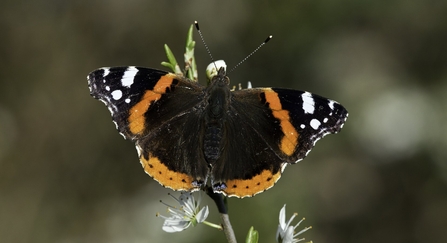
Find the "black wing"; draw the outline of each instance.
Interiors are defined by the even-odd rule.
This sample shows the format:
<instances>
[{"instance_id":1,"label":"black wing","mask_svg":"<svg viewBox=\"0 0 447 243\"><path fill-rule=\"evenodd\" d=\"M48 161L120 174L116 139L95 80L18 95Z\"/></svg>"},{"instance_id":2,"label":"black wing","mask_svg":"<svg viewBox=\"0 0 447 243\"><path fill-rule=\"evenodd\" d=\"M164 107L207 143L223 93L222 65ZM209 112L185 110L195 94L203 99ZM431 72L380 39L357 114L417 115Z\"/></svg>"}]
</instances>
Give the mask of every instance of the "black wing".
<instances>
[{"instance_id":1,"label":"black wing","mask_svg":"<svg viewBox=\"0 0 447 243\"><path fill-rule=\"evenodd\" d=\"M158 70L138 67L116 67L112 68L102 68L92 72L87 76L91 95L106 104L119 131L125 138L135 141L140 160L146 172L164 186L177 190L196 190L206 178L208 171L208 167L199 153L200 116L203 106L204 88L197 83L174 74Z\"/></svg>"},{"instance_id":2,"label":"black wing","mask_svg":"<svg viewBox=\"0 0 447 243\"><path fill-rule=\"evenodd\" d=\"M285 165L295 163L303 159L313 147L317 141L326 135L340 131L348 115L346 109L336 102L307 92L286 89L270 88L259 88L257 89L249 89L233 92L231 103L231 110L226 123L226 145L221 157L212 172L214 189L230 196L252 196L269 188L278 180ZM236 141L243 141L244 146L236 146ZM234 141L229 141L230 136Z\"/></svg>"}]
</instances>

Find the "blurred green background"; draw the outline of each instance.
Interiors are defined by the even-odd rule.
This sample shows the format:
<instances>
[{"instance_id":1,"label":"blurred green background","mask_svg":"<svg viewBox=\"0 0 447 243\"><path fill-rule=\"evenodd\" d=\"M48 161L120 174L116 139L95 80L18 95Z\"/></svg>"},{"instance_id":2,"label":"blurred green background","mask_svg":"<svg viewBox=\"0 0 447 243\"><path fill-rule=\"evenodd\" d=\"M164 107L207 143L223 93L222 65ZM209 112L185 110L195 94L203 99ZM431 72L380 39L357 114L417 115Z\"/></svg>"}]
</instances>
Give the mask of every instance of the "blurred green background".
<instances>
[{"instance_id":1,"label":"blurred green background","mask_svg":"<svg viewBox=\"0 0 447 243\"><path fill-rule=\"evenodd\" d=\"M238 238L242 243L250 225L260 231L261 242L274 242L280 207L287 203L287 217L298 211L298 218L306 217L305 226L312 225L313 229L302 235L308 240L331 243L408 242L445 242L447 219L447 0L416 1L400 0L379 1L364 0L222 1L78 1L36 0L32 1L1 1L0 9L0 242L226 242L223 233L202 225L176 234L169 234L160 230L163 220L154 216L158 212L166 215L166 208L159 200L174 204L164 188L144 173L132 143L124 140L117 132L106 107L90 97L85 76L91 71L102 66L135 65L162 68L160 62L166 60L162 44L169 44L178 59L182 58L187 29L197 19L215 59L225 59L230 68L248 54L271 33L274 39L230 75L233 84L251 82L256 86L286 87L309 91L337 100L351 113L342 133L324 138L303 162L288 167L275 187L253 198L241 199L229 198L230 216ZM201 82L210 59L196 35L196 53ZM219 222L216 208L209 199L205 198L212 211L210 221Z\"/></svg>"}]
</instances>

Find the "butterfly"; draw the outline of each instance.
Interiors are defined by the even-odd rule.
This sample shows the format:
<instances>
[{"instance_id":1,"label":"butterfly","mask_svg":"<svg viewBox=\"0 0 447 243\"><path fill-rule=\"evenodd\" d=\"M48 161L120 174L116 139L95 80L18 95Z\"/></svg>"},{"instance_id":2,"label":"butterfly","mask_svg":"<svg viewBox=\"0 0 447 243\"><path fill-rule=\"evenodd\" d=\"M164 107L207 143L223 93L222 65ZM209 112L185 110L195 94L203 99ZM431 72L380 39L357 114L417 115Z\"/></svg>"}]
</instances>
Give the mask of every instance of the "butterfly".
<instances>
[{"instance_id":1,"label":"butterfly","mask_svg":"<svg viewBox=\"0 0 447 243\"><path fill-rule=\"evenodd\" d=\"M139 158L145 172L165 187L182 191L195 191L208 184L214 192L221 193L228 196L243 197L252 196L271 188L278 180L287 165L296 163L306 157L317 141L326 135L339 132L343 126L348 116L347 110L338 102L308 92L282 88L252 88L236 90L232 89L224 67L219 66L209 85L204 86L181 75L149 68L129 66L100 68L90 73L87 77L91 95L105 104L108 108L119 133L125 138L135 143Z\"/></svg>"}]
</instances>

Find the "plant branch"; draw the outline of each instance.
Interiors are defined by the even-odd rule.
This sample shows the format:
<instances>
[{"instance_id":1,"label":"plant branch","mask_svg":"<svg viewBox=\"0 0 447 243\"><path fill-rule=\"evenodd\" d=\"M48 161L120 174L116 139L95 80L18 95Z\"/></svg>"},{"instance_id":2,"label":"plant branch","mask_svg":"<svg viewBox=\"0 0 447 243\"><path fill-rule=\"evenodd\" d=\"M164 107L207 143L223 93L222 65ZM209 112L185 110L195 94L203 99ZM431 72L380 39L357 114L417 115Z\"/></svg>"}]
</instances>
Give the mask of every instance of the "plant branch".
<instances>
[{"instance_id":1,"label":"plant branch","mask_svg":"<svg viewBox=\"0 0 447 243\"><path fill-rule=\"evenodd\" d=\"M230 222L227 208L223 195L218 193L214 193L214 192L211 187L207 187L206 190L207 195L211 197L216 204L217 207L221 217L223 231L229 243L237 243L237 241L232 227Z\"/></svg>"}]
</instances>

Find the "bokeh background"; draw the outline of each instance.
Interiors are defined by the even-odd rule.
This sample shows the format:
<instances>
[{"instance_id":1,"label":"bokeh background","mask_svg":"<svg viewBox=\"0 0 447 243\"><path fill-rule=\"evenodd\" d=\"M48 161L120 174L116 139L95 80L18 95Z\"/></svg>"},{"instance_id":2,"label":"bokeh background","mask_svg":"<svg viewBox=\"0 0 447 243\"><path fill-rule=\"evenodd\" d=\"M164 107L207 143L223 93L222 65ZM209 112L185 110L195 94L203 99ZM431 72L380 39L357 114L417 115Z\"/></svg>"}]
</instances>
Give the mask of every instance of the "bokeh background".
<instances>
[{"instance_id":1,"label":"bokeh background","mask_svg":"<svg viewBox=\"0 0 447 243\"><path fill-rule=\"evenodd\" d=\"M154 216L159 212L166 215L166 207L158 201L176 204L168 195L170 190L164 189L143 172L133 144L125 140L117 133L106 106L90 97L85 76L91 71L102 66L135 65L162 68L160 62L166 60L162 45L168 43L180 61L182 57L187 29L197 19L215 59L225 59L230 68L239 62L271 33L275 38L230 75L233 84L251 82L256 86L286 87L310 91L340 101L351 113L341 133L321 140L307 158L296 165L289 166L275 187L253 198L241 199L229 198L230 216L239 241L243 242L249 227L253 226L260 232L261 242L274 242L280 208L286 203L288 216L295 212L306 219L302 227L312 225L313 229L302 235L309 241L335 243L403 242L446 242L447 219L447 1L366 0L220 1L151 1L147 0L113 1L79 1L35 0L31 1L0 1L0 242L226 242L223 233L202 225L176 234L168 234L161 230L163 220ZM195 34L197 42L196 53L202 83L205 67L211 60ZM219 222L217 211L206 195L203 200L211 209L210 221Z\"/></svg>"}]
</instances>

